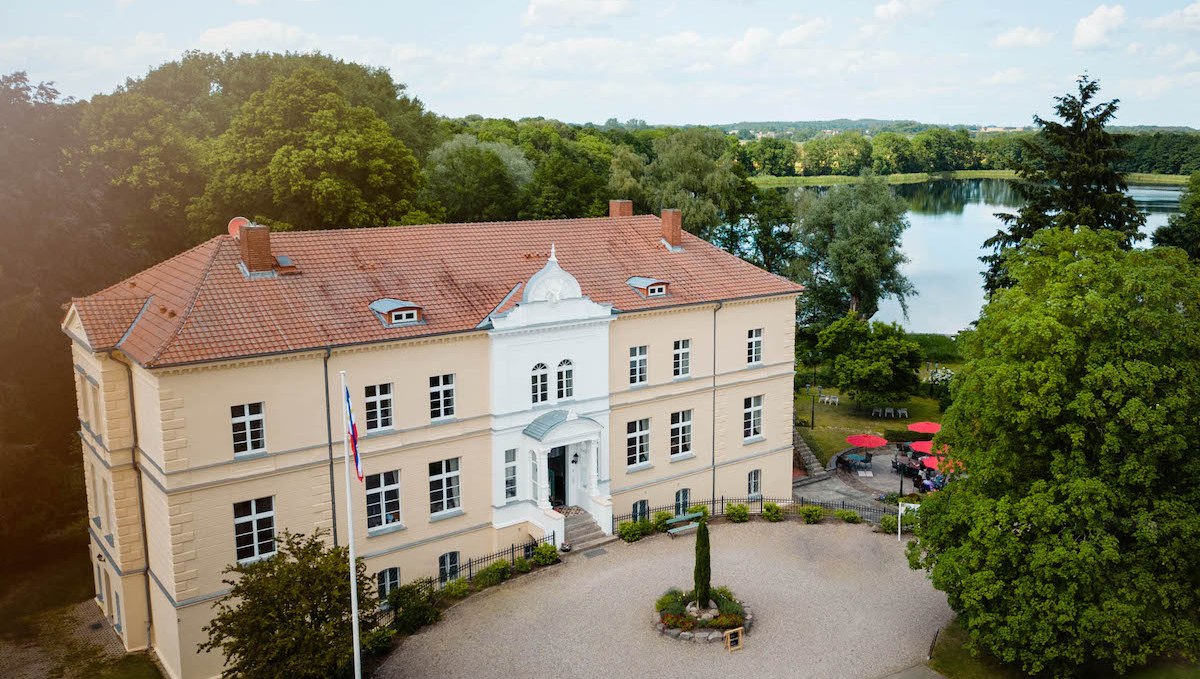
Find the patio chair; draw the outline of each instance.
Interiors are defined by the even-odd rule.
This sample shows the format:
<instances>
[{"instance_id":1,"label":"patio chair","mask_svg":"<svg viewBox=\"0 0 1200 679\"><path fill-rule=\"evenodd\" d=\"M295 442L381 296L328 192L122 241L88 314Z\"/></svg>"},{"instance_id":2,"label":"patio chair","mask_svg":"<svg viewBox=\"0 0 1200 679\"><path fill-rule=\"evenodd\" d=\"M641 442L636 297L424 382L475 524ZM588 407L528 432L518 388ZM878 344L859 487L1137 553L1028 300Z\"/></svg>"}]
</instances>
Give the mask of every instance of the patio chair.
<instances>
[{"instance_id":1,"label":"patio chair","mask_svg":"<svg viewBox=\"0 0 1200 679\"><path fill-rule=\"evenodd\" d=\"M829 403L836 406L841 404L840 403L840 396L831 396L830 399Z\"/></svg>"},{"instance_id":2,"label":"patio chair","mask_svg":"<svg viewBox=\"0 0 1200 679\"><path fill-rule=\"evenodd\" d=\"M872 410L872 417L880 417L882 414L882 409L878 407L874 407Z\"/></svg>"},{"instance_id":3,"label":"patio chair","mask_svg":"<svg viewBox=\"0 0 1200 679\"><path fill-rule=\"evenodd\" d=\"M888 417L895 418L895 412L892 407L886 407L884 411L884 417Z\"/></svg>"},{"instance_id":4,"label":"patio chair","mask_svg":"<svg viewBox=\"0 0 1200 679\"><path fill-rule=\"evenodd\" d=\"M907 419L909 416L907 408L899 408L897 411L897 416L900 418Z\"/></svg>"}]
</instances>

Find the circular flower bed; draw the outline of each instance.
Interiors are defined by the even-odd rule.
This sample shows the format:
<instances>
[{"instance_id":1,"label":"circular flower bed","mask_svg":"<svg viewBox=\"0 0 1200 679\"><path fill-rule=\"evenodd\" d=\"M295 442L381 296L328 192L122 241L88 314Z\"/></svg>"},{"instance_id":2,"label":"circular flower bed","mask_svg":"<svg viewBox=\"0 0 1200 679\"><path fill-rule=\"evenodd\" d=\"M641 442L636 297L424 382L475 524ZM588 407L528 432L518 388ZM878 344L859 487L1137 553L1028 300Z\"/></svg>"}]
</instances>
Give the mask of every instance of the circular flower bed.
<instances>
[{"instance_id":1,"label":"circular flower bed","mask_svg":"<svg viewBox=\"0 0 1200 679\"><path fill-rule=\"evenodd\" d=\"M743 627L748 633L753 622L753 616L727 587L718 587L711 590L711 601L708 607L702 608L696 603L694 592L683 592L677 588L670 589L658 599L655 606L658 620L656 626L661 633L677 638L695 638L713 636L718 639L725 630Z\"/></svg>"}]
</instances>

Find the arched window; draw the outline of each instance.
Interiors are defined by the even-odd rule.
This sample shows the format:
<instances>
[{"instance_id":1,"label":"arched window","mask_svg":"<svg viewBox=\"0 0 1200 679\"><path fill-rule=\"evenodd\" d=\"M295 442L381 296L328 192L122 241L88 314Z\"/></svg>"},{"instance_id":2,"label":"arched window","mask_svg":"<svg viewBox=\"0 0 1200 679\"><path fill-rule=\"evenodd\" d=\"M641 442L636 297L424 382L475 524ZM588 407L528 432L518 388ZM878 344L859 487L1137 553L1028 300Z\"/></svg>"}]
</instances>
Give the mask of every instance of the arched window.
<instances>
[{"instance_id":1,"label":"arched window","mask_svg":"<svg viewBox=\"0 0 1200 679\"><path fill-rule=\"evenodd\" d=\"M564 359L558 364L557 381L557 398L562 399L573 398L573 363L568 359Z\"/></svg>"},{"instance_id":2,"label":"arched window","mask_svg":"<svg viewBox=\"0 0 1200 679\"><path fill-rule=\"evenodd\" d=\"M531 377L531 390L532 402L534 405L548 401L548 367L543 363L538 363L533 367Z\"/></svg>"},{"instance_id":3,"label":"arched window","mask_svg":"<svg viewBox=\"0 0 1200 679\"><path fill-rule=\"evenodd\" d=\"M748 494L750 498L756 498L761 495L761 470L756 469L749 472L748 477Z\"/></svg>"},{"instance_id":4,"label":"arched window","mask_svg":"<svg viewBox=\"0 0 1200 679\"><path fill-rule=\"evenodd\" d=\"M684 488L676 491L675 496L675 515L680 516L686 514L691 505L690 498L690 488Z\"/></svg>"},{"instance_id":5,"label":"arched window","mask_svg":"<svg viewBox=\"0 0 1200 679\"><path fill-rule=\"evenodd\" d=\"M647 500L639 500L632 504L632 518L634 522L650 518L649 517L649 508Z\"/></svg>"}]
</instances>

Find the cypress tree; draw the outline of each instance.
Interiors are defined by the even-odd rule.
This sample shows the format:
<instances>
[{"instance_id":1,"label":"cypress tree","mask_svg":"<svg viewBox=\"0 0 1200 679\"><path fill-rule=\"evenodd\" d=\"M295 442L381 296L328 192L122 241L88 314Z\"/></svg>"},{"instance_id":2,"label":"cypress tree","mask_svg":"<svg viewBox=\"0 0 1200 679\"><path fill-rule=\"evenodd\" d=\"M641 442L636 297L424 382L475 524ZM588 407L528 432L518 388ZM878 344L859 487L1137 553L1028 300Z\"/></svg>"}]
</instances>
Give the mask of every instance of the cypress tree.
<instances>
[{"instance_id":1,"label":"cypress tree","mask_svg":"<svg viewBox=\"0 0 1200 679\"><path fill-rule=\"evenodd\" d=\"M698 529L695 550L694 584L696 599L701 608L707 607L710 601L711 577L711 568L709 534L706 521L701 518Z\"/></svg>"}]
</instances>

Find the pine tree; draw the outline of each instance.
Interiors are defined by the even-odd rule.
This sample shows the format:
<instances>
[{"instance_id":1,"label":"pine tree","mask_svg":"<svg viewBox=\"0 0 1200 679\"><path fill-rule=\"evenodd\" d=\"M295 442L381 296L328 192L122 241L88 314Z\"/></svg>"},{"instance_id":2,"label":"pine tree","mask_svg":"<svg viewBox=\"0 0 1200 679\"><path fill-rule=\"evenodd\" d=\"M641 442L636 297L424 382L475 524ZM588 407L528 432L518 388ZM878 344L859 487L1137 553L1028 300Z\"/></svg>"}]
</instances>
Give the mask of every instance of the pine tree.
<instances>
[{"instance_id":1,"label":"pine tree","mask_svg":"<svg viewBox=\"0 0 1200 679\"><path fill-rule=\"evenodd\" d=\"M711 598L710 592L711 588L711 566L709 533L706 520L701 519L698 528L695 551L694 585L696 598L699 607L704 608L708 606Z\"/></svg>"}]
</instances>

